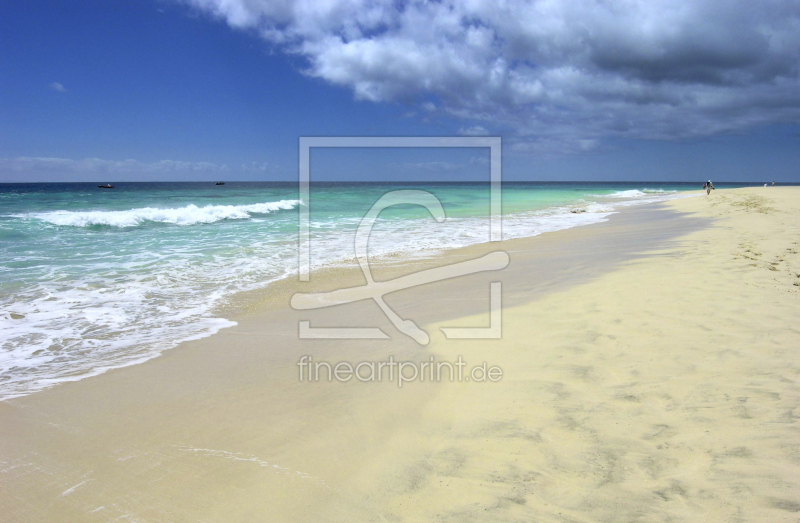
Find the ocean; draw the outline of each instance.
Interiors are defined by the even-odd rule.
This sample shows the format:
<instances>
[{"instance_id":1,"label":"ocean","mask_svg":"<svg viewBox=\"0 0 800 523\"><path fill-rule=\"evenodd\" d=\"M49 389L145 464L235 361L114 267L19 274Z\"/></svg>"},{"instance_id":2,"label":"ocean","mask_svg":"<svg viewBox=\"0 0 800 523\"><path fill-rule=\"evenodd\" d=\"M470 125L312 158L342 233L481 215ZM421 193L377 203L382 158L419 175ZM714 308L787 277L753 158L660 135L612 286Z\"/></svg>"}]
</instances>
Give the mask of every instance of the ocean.
<instances>
[{"instance_id":1,"label":"ocean","mask_svg":"<svg viewBox=\"0 0 800 523\"><path fill-rule=\"evenodd\" d=\"M401 205L382 212L370 238L370 256L418 257L489 240L489 184L448 184L332 183L312 185L309 201L300 201L296 183L228 183L219 186L212 183L117 183L114 189L99 189L96 184L0 184L0 400L30 394L59 382L79 379L149 359L181 342L206 336L235 323L213 313L239 292L261 288L278 279L297 276L298 208L308 206L310 213L312 268L355 263L353 237L362 217L384 192L402 189L420 189L433 193L442 203L447 219L438 224L422 206ZM699 184L619 183L504 183L502 191L504 240L604 221L622 207L680 197L682 192L699 189Z\"/></svg>"}]
</instances>

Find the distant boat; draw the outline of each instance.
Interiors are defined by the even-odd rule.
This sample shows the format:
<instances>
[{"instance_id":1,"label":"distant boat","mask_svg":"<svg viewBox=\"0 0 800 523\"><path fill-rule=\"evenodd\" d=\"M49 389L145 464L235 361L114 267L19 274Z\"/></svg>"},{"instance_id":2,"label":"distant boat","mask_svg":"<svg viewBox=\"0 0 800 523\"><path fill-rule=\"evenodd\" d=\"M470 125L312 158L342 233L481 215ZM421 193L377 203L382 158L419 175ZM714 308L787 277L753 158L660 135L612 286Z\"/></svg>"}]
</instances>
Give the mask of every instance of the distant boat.
<instances>
[{"instance_id":1,"label":"distant boat","mask_svg":"<svg viewBox=\"0 0 800 523\"><path fill-rule=\"evenodd\" d=\"M114 187L114 185L112 185L109 183L110 184L102 185L98 185L98 188L111 189L115 188Z\"/></svg>"},{"instance_id":2,"label":"distant boat","mask_svg":"<svg viewBox=\"0 0 800 523\"><path fill-rule=\"evenodd\" d=\"M214 185L225 185L225 182L218 182Z\"/></svg>"}]
</instances>

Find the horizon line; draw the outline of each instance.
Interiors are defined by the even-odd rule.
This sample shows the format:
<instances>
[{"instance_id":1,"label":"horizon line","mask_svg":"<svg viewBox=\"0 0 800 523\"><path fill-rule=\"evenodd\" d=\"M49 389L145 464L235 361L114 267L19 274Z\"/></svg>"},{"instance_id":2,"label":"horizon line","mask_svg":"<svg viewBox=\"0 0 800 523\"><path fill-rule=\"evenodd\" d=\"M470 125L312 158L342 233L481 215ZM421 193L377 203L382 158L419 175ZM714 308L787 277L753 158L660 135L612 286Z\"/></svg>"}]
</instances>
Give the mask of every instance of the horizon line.
<instances>
[{"instance_id":1,"label":"horizon line","mask_svg":"<svg viewBox=\"0 0 800 523\"><path fill-rule=\"evenodd\" d=\"M219 182L228 183L258 183L281 184L297 184L297 180L168 180L134 181L125 180L113 181L103 179L91 181L46 181L24 182L0 182L1 185L69 184L121 183L128 184L184 183L203 184L214 184ZM313 184L330 183L396 184L400 183L413 184L489 184L491 180L417 180L321 180L309 182ZM513 183L645 183L668 184L685 184L706 183L700 180L584 180L501 180L504 184ZM800 181L788 181L775 179L768 182L762 180L754 181L720 180L716 183L747 183L760 184L773 182L787 184L800 185Z\"/></svg>"}]
</instances>

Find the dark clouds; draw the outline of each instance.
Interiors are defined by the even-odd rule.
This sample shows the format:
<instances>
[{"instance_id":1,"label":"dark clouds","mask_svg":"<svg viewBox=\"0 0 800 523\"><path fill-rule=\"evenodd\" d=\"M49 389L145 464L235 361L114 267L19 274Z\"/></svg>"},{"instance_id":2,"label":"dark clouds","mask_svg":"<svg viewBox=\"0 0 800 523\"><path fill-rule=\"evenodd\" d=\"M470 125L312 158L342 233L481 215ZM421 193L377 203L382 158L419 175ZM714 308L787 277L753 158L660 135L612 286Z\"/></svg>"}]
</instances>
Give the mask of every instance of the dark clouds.
<instances>
[{"instance_id":1,"label":"dark clouds","mask_svg":"<svg viewBox=\"0 0 800 523\"><path fill-rule=\"evenodd\" d=\"M519 149L560 152L591 149L607 137L674 139L744 131L763 125L800 122L800 83L798 71L800 52L800 1L666 1L566 0L558 1L480 0L400 3L389 0L276 1L272 0L182 0L234 27L253 32L283 51L306 58L308 74L352 90L356 98L374 101L436 102L436 110L466 120L463 129L513 129Z\"/></svg>"}]
</instances>

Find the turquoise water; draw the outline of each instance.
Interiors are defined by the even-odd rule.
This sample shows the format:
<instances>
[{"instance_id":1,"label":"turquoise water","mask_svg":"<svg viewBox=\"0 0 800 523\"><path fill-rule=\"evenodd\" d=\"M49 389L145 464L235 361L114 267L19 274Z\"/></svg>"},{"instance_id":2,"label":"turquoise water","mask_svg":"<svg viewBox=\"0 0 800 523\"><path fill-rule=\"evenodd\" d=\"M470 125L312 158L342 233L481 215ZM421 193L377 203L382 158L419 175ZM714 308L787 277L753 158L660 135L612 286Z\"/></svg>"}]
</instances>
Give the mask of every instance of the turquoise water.
<instances>
[{"instance_id":1,"label":"turquoise water","mask_svg":"<svg viewBox=\"0 0 800 523\"><path fill-rule=\"evenodd\" d=\"M489 241L489 184L314 184L309 201L300 203L296 184L228 183L223 186L204 183L119 184L112 190L99 189L95 184L0 184L0 399L27 394L61 381L78 379L113 368L144 361L184 340L206 336L234 323L211 313L237 292L263 287L271 281L297 273L298 210L303 204L310 208L312 267L354 263L353 234L362 217L382 194L397 189L423 189L440 199L448 219L439 225L421 206L405 205L385 210L370 237L370 255L426 256L444 249ZM541 183L503 185L503 238L514 238L603 221L618 208L679 196L682 191L699 189L696 185L632 184L563 184Z\"/></svg>"}]
</instances>

